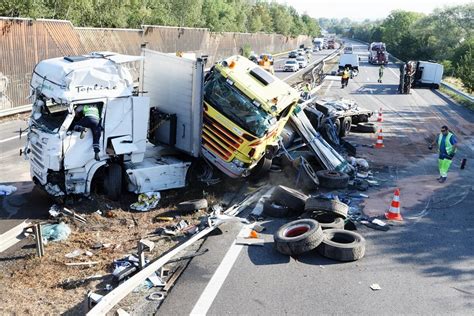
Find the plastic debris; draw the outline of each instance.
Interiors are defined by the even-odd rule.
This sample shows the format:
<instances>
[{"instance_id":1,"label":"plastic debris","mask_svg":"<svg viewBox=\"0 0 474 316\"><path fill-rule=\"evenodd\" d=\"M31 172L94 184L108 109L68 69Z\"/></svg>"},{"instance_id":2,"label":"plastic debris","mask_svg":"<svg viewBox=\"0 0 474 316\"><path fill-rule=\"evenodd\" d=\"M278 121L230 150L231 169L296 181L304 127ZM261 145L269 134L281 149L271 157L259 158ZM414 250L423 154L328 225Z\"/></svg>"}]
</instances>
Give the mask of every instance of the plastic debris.
<instances>
[{"instance_id":1,"label":"plastic debris","mask_svg":"<svg viewBox=\"0 0 474 316\"><path fill-rule=\"evenodd\" d=\"M379 284L375 283L373 284L371 284L370 287L373 291L381 290L382 289Z\"/></svg>"},{"instance_id":2,"label":"plastic debris","mask_svg":"<svg viewBox=\"0 0 474 316\"><path fill-rule=\"evenodd\" d=\"M42 237L44 242L51 241L59 241L66 240L69 236L71 232L71 230L68 225L67 225L63 222L58 223L60 224L48 224L42 225Z\"/></svg>"},{"instance_id":3,"label":"plastic debris","mask_svg":"<svg viewBox=\"0 0 474 316\"><path fill-rule=\"evenodd\" d=\"M15 186L7 185L0 185L0 196L6 196L11 194L17 191L17 188Z\"/></svg>"},{"instance_id":4,"label":"plastic debris","mask_svg":"<svg viewBox=\"0 0 474 316\"><path fill-rule=\"evenodd\" d=\"M55 196L64 196L65 194L60 188L58 185L52 185L51 183L47 183L44 187L44 188L50 195Z\"/></svg>"},{"instance_id":5,"label":"plastic debris","mask_svg":"<svg viewBox=\"0 0 474 316\"><path fill-rule=\"evenodd\" d=\"M79 256L84 253L84 251L80 249L77 249L65 255L66 258L74 258Z\"/></svg>"},{"instance_id":6,"label":"plastic debris","mask_svg":"<svg viewBox=\"0 0 474 316\"><path fill-rule=\"evenodd\" d=\"M158 204L161 198L160 192L145 192L147 193L143 193L138 196L138 201L130 205L130 208L134 210L141 211L143 212L148 211L156 207Z\"/></svg>"}]
</instances>

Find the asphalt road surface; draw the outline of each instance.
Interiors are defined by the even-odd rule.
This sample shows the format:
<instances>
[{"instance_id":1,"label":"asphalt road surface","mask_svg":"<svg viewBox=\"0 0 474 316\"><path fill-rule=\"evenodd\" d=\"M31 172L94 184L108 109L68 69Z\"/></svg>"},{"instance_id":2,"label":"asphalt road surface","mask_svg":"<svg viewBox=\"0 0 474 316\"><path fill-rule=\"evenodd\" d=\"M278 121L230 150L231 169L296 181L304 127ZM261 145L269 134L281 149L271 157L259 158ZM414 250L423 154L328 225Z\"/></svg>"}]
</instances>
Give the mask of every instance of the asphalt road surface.
<instances>
[{"instance_id":1,"label":"asphalt road surface","mask_svg":"<svg viewBox=\"0 0 474 316\"><path fill-rule=\"evenodd\" d=\"M372 163L378 178L384 180L385 185L368 190L364 211L374 216L383 214L388 208L395 187L400 187L403 223L394 226L387 232L374 230L357 224L358 231L367 240L366 255L362 260L349 263L341 263L327 259L313 252L294 258L279 254L273 248L273 232L286 221L269 219L262 224L267 228L261 235L265 240L264 247L235 245L234 241L241 228L241 223L229 224L222 227L223 234L209 237L203 247L209 249L208 254L193 259L175 287L159 309L158 314L169 315L205 314L214 315L273 315L362 314L396 315L413 314L472 314L474 304L474 168L459 169L460 159L466 157L470 163L474 157L474 115L451 101L438 91L418 88L409 95L398 95L396 91L398 83L398 69L394 64L386 67L382 85L378 83L378 68L362 60L360 74L343 90L338 80L326 81L319 92L324 97L355 99L360 105L373 110L383 107L385 148L377 150L365 146L358 151ZM445 185L437 183L436 154L427 149L427 139L438 132L442 124L451 126L460 140L460 148ZM353 134L349 138L353 143L372 144L376 141L374 135ZM374 292L369 286L378 283L382 289Z\"/></svg>"}]
</instances>

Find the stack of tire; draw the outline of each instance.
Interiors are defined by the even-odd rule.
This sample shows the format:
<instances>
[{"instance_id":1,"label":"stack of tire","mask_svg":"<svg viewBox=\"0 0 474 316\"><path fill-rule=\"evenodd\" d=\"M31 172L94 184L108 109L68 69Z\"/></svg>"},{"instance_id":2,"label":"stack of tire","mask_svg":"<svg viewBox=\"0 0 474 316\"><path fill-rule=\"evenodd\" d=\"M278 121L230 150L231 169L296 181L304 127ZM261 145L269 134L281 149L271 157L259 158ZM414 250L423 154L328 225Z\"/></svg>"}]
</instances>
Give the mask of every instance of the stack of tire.
<instances>
[{"instance_id":1,"label":"stack of tire","mask_svg":"<svg viewBox=\"0 0 474 316\"><path fill-rule=\"evenodd\" d=\"M293 221L282 226L278 230L274 235L274 242L276 250L285 255L295 256L316 249L319 253L325 257L339 261L353 261L361 259L365 253L365 239L359 234L352 231L344 230L344 223L347 216L348 206L340 201L317 197L310 197L306 199L304 208L305 214L305 218Z\"/></svg>"}]
</instances>

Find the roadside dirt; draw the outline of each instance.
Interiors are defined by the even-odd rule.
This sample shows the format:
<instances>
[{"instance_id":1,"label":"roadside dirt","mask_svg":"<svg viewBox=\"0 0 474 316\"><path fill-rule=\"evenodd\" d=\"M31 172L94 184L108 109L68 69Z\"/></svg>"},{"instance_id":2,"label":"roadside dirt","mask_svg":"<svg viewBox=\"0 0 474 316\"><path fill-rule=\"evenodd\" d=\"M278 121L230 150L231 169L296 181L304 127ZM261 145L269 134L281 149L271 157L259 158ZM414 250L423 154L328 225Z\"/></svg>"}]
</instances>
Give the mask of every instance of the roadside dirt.
<instances>
[{"instance_id":1,"label":"roadside dirt","mask_svg":"<svg viewBox=\"0 0 474 316\"><path fill-rule=\"evenodd\" d=\"M156 244L152 252L146 253L147 258L154 259L188 237L184 232L178 232L176 236L157 235L157 229L175 225L183 219L190 225L200 225L200 219L206 215L206 211L202 210L191 214L180 214L174 209L177 202L206 196L211 206L229 188L229 184L225 184L212 191L208 190L203 192L199 186L189 190L184 195L178 190L165 194L160 204L164 206L148 212L137 212L129 210L128 205L133 202L134 195L126 195L119 204L97 195L90 199L84 198L66 207L87 219L86 225L78 222L69 217L63 217L59 220L69 225L72 231L67 240L47 243L45 247L45 257L37 258L34 239L30 237L23 241L21 249L14 252L5 252L0 255L0 287L3 291L0 295L0 314L71 314L82 315L87 312L86 295L90 291L106 294L102 289L108 284L116 286L111 274L113 270L113 260L122 258L137 251L137 242L141 239L149 239ZM85 254L69 259L64 256L74 250L89 251L91 256ZM89 260L98 264L78 266L67 266L66 263L89 262ZM171 221L160 220L156 217L172 217ZM106 246L99 249L94 249L99 243ZM52 224L58 220L50 220ZM101 210L101 215L95 212ZM90 280L84 279L96 276Z\"/></svg>"}]
</instances>

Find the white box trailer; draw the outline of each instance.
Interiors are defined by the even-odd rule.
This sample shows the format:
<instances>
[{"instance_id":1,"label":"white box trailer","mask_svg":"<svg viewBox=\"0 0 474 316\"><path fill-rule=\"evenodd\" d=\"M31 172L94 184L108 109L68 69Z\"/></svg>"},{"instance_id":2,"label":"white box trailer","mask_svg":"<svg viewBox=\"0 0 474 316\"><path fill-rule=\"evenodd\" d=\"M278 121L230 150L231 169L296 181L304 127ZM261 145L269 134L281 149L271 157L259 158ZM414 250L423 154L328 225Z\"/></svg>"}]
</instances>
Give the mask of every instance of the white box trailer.
<instances>
[{"instance_id":1,"label":"white box trailer","mask_svg":"<svg viewBox=\"0 0 474 316\"><path fill-rule=\"evenodd\" d=\"M414 82L414 86L426 86L438 89L442 79L443 73L443 65L437 63L425 61L418 61L416 67L415 77Z\"/></svg>"}]
</instances>

